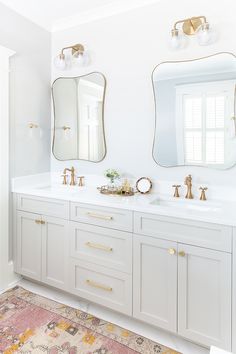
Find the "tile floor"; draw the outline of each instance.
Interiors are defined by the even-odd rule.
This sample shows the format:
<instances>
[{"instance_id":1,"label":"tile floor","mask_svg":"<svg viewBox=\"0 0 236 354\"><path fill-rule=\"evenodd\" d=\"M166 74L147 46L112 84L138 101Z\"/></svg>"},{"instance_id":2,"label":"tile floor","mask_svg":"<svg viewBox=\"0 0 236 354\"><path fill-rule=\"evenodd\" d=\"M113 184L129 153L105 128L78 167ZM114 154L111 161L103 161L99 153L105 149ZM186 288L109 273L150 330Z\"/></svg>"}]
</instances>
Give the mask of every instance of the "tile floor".
<instances>
[{"instance_id":1,"label":"tile floor","mask_svg":"<svg viewBox=\"0 0 236 354\"><path fill-rule=\"evenodd\" d=\"M23 279L18 282L18 284L28 290L51 299L65 304L72 307L81 309L81 310L113 323L146 337L178 351L184 354L209 354L209 350L208 350L167 332L161 330L149 325L128 317L124 315L113 312L102 307L85 301L75 296L66 293L59 290L48 287Z\"/></svg>"}]
</instances>

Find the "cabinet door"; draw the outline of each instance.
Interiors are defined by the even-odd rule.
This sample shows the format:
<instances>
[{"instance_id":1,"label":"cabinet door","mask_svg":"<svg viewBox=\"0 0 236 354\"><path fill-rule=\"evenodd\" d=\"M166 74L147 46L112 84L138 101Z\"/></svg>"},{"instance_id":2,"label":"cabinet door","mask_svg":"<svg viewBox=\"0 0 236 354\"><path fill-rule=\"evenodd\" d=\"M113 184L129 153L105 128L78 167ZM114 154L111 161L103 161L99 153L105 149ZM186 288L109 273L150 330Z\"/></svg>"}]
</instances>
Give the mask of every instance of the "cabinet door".
<instances>
[{"instance_id":1,"label":"cabinet door","mask_svg":"<svg viewBox=\"0 0 236 354\"><path fill-rule=\"evenodd\" d=\"M214 345L227 350L231 350L231 255L227 253L205 249L197 247L184 245L179 244L178 273L178 284L179 288L178 299L178 333L189 339L200 343L207 346Z\"/></svg>"},{"instance_id":2,"label":"cabinet door","mask_svg":"<svg viewBox=\"0 0 236 354\"><path fill-rule=\"evenodd\" d=\"M68 221L62 219L51 217L42 216L42 222L43 220L42 229L42 280L43 282L61 289L66 289L67 285L67 280L68 276L67 272L68 252L69 235L68 230Z\"/></svg>"},{"instance_id":3,"label":"cabinet door","mask_svg":"<svg viewBox=\"0 0 236 354\"><path fill-rule=\"evenodd\" d=\"M17 272L23 275L31 278L37 280L41 280L41 250L42 244L41 233L41 216L36 214L18 211L17 214Z\"/></svg>"},{"instance_id":4,"label":"cabinet door","mask_svg":"<svg viewBox=\"0 0 236 354\"><path fill-rule=\"evenodd\" d=\"M134 235L134 262L133 266L134 278L133 305L134 317L154 325L175 332L177 328L177 243L156 239L150 237Z\"/></svg>"}]
</instances>

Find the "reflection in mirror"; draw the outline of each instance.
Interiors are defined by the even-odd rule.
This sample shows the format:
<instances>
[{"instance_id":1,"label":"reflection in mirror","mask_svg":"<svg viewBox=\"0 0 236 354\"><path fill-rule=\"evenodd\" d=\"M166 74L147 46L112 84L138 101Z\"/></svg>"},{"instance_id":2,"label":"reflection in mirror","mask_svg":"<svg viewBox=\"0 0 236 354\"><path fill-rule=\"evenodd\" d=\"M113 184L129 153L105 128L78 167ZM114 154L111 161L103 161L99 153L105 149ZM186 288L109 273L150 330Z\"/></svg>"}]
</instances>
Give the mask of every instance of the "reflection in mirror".
<instances>
[{"instance_id":1,"label":"reflection in mirror","mask_svg":"<svg viewBox=\"0 0 236 354\"><path fill-rule=\"evenodd\" d=\"M155 138L153 148L153 157L157 163L165 167L192 165L211 167L225 169L232 167L236 162L236 104L235 100L236 86L236 57L230 53L220 53L200 59L175 62L166 62L159 65L155 68L152 76L156 110L156 121Z\"/></svg>"},{"instance_id":2,"label":"reflection in mirror","mask_svg":"<svg viewBox=\"0 0 236 354\"><path fill-rule=\"evenodd\" d=\"M106 82L104 76L100 73L91 73L84 76L73 78L59 78L53 84L52 88L54 107L54 128L53 151L54 156L60 160L71 160L76 159L86 160L94 162L99 162L105 157L106 149L104 131L104 121L103 117L104 111L104 103Z\"/></svg>"}]
</instances>

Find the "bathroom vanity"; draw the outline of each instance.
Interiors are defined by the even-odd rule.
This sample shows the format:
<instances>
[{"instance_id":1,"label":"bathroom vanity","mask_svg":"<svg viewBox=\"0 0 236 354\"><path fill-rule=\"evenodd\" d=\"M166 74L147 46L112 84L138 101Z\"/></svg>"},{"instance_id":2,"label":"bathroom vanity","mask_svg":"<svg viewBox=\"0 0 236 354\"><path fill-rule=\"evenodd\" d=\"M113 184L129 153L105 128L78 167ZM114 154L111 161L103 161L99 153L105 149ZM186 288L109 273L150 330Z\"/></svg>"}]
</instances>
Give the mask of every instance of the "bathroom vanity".
<instances>
[{"instance_id":1,"label":"bathroom vanity","mask_svg":"<svg viewBox=\"0 0 236 354\"><path fill-rule=\"evenodd\" d=\"M220 204L163 197L153 194L125 198L117 196L113 197L99 195L95 188L62 186L54 187L14 186L15 236L15 271L23 276L63 290L95 303L180 335L192 341L205 346L213 345L232 351L232 340L235 349L236 329L236 293L235 281L236 265L234 257L236 251L234 207L230 202Z\"/></svg>"}]
</instances>

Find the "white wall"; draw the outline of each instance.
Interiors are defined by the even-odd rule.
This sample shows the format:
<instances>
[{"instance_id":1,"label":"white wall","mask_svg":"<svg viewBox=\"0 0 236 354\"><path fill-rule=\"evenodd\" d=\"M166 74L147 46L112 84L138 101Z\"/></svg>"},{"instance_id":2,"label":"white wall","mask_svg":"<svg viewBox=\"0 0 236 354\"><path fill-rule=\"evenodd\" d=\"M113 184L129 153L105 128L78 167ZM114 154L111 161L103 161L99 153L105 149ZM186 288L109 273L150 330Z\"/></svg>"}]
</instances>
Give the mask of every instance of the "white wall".
<instances>
[{"instance_id":1,"label":"white wall","mask_svg":"<svg viewBox=\"0 0 236 354\"><path fill-rule=\"evenodd\" d=\"M56 72L53 68L52 80L59 76L69 76L80 75L90 71L101 71L107 77L107 90L105 110L105 124L108 153L104 161L97 164L81 161L73 162L73 163L81 173L102 173L107 167L113 167L137 176L143 175L161 179L182 181L186 173L192 173L196 182L223 184L233 185L236 178L236 168L226 171L219 171L196 167L184 168L186 167L167 168L159 167L152 158L152 147L154 131L154 99L152 90L151 75L153 69L158 63L168 60L176 60L187 59L209 55L221 51L228 51L235 52L236 46L235 35L235 13L236 7L235 0L216 1L212 0L201 0L197 1L181 0L177 1L169 0L163 0L159 3L91 23L84 24L77 27L54 33L52 37L53 56L57 55L61 47L80 42L92 51L93 62L90 68L74 70L70 72ZM219 31L220 37L217 43L210 46L200 47L196 42L195 38L190 38L190 44L187 49L175 52L171 51L168 45L170 29L175 21L184 18L199 15L206 15L210 22ZM72 162L57 162L52 156L52 169L56 171L62 171L65 165L70 166Z\"/></svg>"},{"instance_id":2,"label":"white wall","mask_svg":"<svg viewBox=\"0 0 236 354\"><path fill-rule=\"evenodd\" d=\"M50 33L42 29L6 7L0 3L0 44L17 52L11 59L10 66L10 112L11 134L11 173L12 177L49 171L50 167L50 62L50 54L51 38ZM28 133L27 123L31 121L38 122L42 128L43 134L42 138L30 139Z\"/></svg>"}]
</instances>

